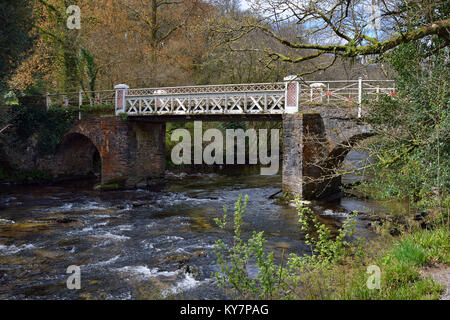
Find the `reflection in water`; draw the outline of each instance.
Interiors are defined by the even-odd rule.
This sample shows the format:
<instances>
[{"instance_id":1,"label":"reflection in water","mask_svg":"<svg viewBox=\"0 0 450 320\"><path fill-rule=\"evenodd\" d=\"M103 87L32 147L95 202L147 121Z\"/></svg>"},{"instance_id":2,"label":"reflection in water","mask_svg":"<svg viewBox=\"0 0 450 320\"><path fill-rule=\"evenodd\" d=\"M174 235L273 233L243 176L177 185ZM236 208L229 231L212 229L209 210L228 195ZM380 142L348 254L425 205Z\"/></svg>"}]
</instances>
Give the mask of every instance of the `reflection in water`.
<instances>
[{"instance_id":1,"label":"reflection in water","mask_svg":"<svg viewBox=\"0 0 450 320\"><path fill-rule=\"evenodd\" d=\"M186 298L224 298L211 277L218 269L213 251L213 244L219 237L231 242L231 233L226 233L215 226L213 219L222 216L222 208L225 204L231 211L239 194L247 194L250 199L243 226L243 236L248 237L252 231L264 231L268 248L275 251L277 258L281 253L280 247L288 245L289 251L299 254L308 252L298 225L295 208L276 205L268 197L281 189L281 176L195 174L168 174L169 181L162 192L142 190L102 192L93 190L94 181L85 181L47 187L25 186L0 186L0 299L103 298L126 299L163 297L172 294L181 294ZM355 199L344 199L334 204L316 204L315 209L329 226L335 227L353 210L379 210L378 206ZM66 270L69 265L81 266L82 290L67 290L66 285L67 275ZM360 221L357 227L358 236L369 237L370 233L364 227L364 222Z\"/></svg>"}]
</instances>

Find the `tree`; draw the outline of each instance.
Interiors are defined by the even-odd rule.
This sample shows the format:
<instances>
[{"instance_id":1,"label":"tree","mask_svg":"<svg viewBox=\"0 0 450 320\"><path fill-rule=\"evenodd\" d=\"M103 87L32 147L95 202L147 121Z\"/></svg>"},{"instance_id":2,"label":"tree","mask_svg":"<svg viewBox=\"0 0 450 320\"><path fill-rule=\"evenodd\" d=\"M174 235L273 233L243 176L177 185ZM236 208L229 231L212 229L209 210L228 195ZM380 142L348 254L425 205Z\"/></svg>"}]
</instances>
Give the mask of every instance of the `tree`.
<instances>
[{"instance_id":1,"label":"tree","mask_svg":"<svg viewBox=\"0 0 450 320\"><path fill-rule=\"evenodd\" d=\"M354 58L364 56L374 59L378 58L386 53L402 44L420 40L434 35L443 40L442 47L448 46L450 42L450 24L448 3L444 0L423 1L415 0L322 0L296 1L286 0L258 1L249 1L252 14L245 19L232 25L225 23L216 28L216 32L222 35L222 42L232 45L247 35L254 32L262 32L269 39L275 40L284 47L290 49L288 54L266 45L263 49L259 48L249 48L248 51L262 51L269 57L270 61L282 61L295 64L318 61L310 70L300 72L299 75L305 75L329 68L336 62L337 57ZM280 32L277 26L281 24L289 24L293 29L302 30L293 37L287 37ZM320 64L320 59L326 60Z\"/></svg>"},{"instance_id":2,"label":"tree","mask_svg":"<svg viewBox=\"0 0 450 320\"><path fill-rule=\"evenodd\" d=\"M79 52L81 44L81 32L77 29L69 29L67 26L67 20L69 16L66 12L69 5L76 4L76 2L65 0L39 0L32 3L32 12L30 12L31 33L36 40L33 47L29 51L26 59L22 61L20 65L12 77L9 84L13 89L23 91L40 83L38 90L42 94L50 88L63 90L67 92L72 91L77 91L80 86L81 81L81 77L79 65Z\"/></svg>"},{"instance_id":3,"label":"tree","mask_svg":"<svg viewBox=\"0 0 450 320\"><path fill-rule=\"evenodd\" d=\"M27 0L8 0L0 2L0 23L2 27L0 31L0 61L3 61L0 65L0 94L6 87L6 81L10 74L18 65L27 50L30 46L32 42L29 32L30 32L30 17L31 9Z\"/></svg>"},{"instance_id":4,"label":"tree","mask_svg":"<svg viewBox=\"0 0 450 320\"><path fill-rule=\"evenodd\" d=\"M19 68L12 77L10 85L17 90L23 90L41 84L41 93L48 91L77 91L81 89L111 89L116 83L126 83L132 86L151 86L191 84L195 81L195 71L202 62L208 30L201 25L209 19L210 5L198 0L183 1L143 0L106 0L99 2L56 0L38 0L33 3L33 32L37 39L35 46L26 60L22 61ZM81 30L67 28L67 6L77 4L81 10Z\"/></svg>"},{"instance_id":5,"label":"tree","mask_svg":"<svg viewBox=\"0 0 450 320\"><path fill-rule=\"evenodd\" d=\"M398 97L385 97L376 104L372 105L366 121L370 124L378 135L371 145L371 151L376 161L371 171L376 179L368 185L368 190L382 190L375 194L379 197L395 197L407 200L414 204L424 207L443 206L443 201L447 198L450 187L450 169L448 165L450 157L450 138L449 134L450 118L449 91L450 76L448 71L450 67L450 53L448 49L436 51L437 47L441 46L442 42L437 41L428 43L418 42L403 44L390 53L388 57L397 74L396 82L398 89Z\"/></svg>"}]
</instances>

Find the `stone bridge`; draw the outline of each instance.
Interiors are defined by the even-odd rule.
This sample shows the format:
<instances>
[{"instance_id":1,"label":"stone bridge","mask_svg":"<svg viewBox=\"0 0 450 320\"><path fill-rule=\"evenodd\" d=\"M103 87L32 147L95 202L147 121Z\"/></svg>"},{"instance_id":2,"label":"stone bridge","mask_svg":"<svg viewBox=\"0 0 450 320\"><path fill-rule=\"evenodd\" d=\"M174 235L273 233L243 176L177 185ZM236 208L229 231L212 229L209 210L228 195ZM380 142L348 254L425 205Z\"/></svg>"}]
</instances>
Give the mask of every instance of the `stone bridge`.
<instances>
[{"instance_id":1,"label":"stone bridge","mask_svg":"<svg viewBox=\"0 0 450 320\"><path fill-rule=\"evenodd\" d=\"M127 86L121 85L116 87L116 116L89 116L77 121L63 139L56 155L58 175L83 175L93 171L93 157L98 151L101 161L101 181L104 186L111 185L128 188L141 187L149 184L164 177L166 148L165 143L166 123L178 121L281 121L283 126L282 147L282 180L283 192L293 195L299 195L305 199L318 199L327 198L339 192L340 177L333 174L353 146L359 141L370 136L370 129L358 121L361 114L360 106L346 107L338 107L334 105L299 104L299 83L291 82L281 86L263 86L261 90L242 90L230 87L213 92L204 92L201 87L189 87L199 91L194 93L184 91L175 93L164 90L151 92L146 89L136 89L131 95ZM124 120L120 113L126 113L128 117Z\"/></svg>"}]
</instances>

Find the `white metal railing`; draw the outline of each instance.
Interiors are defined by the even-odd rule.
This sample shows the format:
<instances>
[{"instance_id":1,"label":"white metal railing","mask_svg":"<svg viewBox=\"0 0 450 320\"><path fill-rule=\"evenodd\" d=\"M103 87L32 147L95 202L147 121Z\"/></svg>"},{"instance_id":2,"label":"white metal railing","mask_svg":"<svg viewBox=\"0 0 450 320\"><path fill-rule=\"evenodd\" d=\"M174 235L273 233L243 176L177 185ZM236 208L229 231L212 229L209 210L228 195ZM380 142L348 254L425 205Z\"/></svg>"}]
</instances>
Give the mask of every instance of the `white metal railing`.
<instances>
[{"instance_id":1,"label":"white metal railing","mask_svg":"<svg viewBox=\"0 0 450 320\"><path fill-rule=\"evenodd\" d=\"M115 101L115 90L86 91L81 90L77 92L57 93L52 94L48 93L46 95L46 107L48 108L52 106L71 106L92 105L101 105L110 104L114 105Z\"/></svg>"},{"instance_id":2,"label":"white metal railing","mask_svg":"<svg viewBox=\"0 0 450 320\"><path fill-rule=\"evenodd\" d=\"M353 102L360 104L364 99L372 100L378 98L380 94L396 95L395 82L392 80L361 80L323 81L308 81L304 83L301 83L300 103L310 102L317 103Z\"/></svg>"},{"instance_id":3,"label":"white metal railing","mask_svg":"<svg viewBox=\"0 0 450 320\"><path fill-rule=\"evenodd\" d=\"M128 96L138 96L158 94L162 93L171 95L190 94L211 94L218 93L220 94L225 93L248 92L262 92L285 91L285 82L279 82L277 83L265 83L243 84L231 84L215 85L193 86L162 87L156 88L149 88L129 89L127 93Z\"/></svg>"},{"instance_id":4,"label":"white metal railing","mask_svg":"<svg viewBox=\"0 0 450 320\"><path fill-rule=\"evenodd\" d=\"M64 93L46 94L47 107L53 105L72 106L108 104L116 104L116 114L125 113L129 115L176 114L226 114L265 113L274 114L296 112L301 104L314 103L334 104L343 102L359 104L359 117L361 113L361 104L365 99L372 100L377 99L382 94L396 95L395 83L391 80L362 80L314 81L297 81L293 78L285 78L286 82L244 84L235 84L149 88L141 88L131 89L125 85L117 85L114 90L84 91Z\"/></svg>"},{"instance_id":5,"label":"white metal railing","mask_svg":"<svg viewBox=\"0 0 450 320\"><path fill-rule=\"evenodd\" d=\"M126 90L125 105L121 111L130 115L169 114L208 114L229 113L233 114L246 113L284 113L286 83L262 83L260 84L242 84L199 86L171 87L162 88L130 89Z\"/></svg>"}]
</instances>

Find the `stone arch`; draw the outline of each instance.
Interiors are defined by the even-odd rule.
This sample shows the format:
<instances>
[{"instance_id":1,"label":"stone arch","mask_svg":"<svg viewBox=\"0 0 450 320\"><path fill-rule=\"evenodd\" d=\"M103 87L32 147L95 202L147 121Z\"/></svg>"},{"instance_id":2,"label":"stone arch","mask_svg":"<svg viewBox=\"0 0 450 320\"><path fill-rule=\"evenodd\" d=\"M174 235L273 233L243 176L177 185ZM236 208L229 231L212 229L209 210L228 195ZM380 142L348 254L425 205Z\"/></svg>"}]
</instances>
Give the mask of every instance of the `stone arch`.
<instances>
[{"instance_id":1,"label":"stone arch","mask_svg":"<svg viewBox=\"0 0 450 320\"><path fill-rule=\"evenodd\" d=\"M165 123L147 123L143 121L125 121L120 117L102 117L91 115L93 116L83 116L82 120L76 121L64 137L54 158L56 162L51 165L53 175L62 177L67 176L90 176L94 170L93 165L94 156L98 151L98 156L101 160L101 184L105 189L128 188L150 184L152 179L159 179L164 175L165 165Z\"/></svg>"},{"instance_id":2,"label":"stone arch","mask_svg":"<svg viewBox=\"0 0 450 320\"><path fill-rule=\"evenodd\" d=\"M71 131L65 135L57 150L55 157L56 161L58 162L56 175L60 177L81 177L94 176L95 173L101 174L101 173L96 166L95 159L97 158L100 162L100 168L101 166L102 158L99 147L95 143L93 140L86 135L75 131Z\"/></svg>"},{"instance_id":3,"label":"stone arch","mask_svg":"<svg viewBox=\"0 0 450 320\"><path fill-rule=\"evenodd\" d=\"M329 154L325 160L325 168L336 168L340 167L342 163L345 159L348 153L361 141L373 136L374 134L370 132L366 132L362 133L357 133L347 139L342 140L336 144Z\"/></svg>"},{"instance_id":4,"label":"stone arch","mask_svg":"<svg viewBox=\"0 0 450 320\"><path fill-rule=\"evenodd\" d=\"M342 176L336 174L337 169L340 168L346 156L354 147L357 143L374 135L373 133L366 132L368 133L358 133L347 139L343 140L339 143L335 144L334 148L328 153L324 160L315 165L315 170L309 170L307 178L310 178L310 182L305 184L304 193L309 199L324 199L331 200L334 198L339 198L341 194Z\"/></svg>"}]
</instances>

